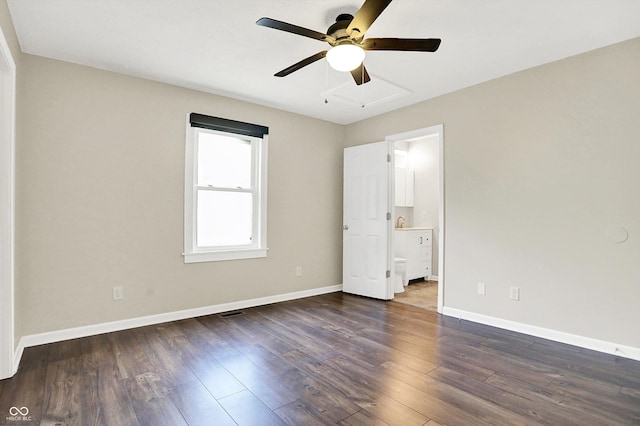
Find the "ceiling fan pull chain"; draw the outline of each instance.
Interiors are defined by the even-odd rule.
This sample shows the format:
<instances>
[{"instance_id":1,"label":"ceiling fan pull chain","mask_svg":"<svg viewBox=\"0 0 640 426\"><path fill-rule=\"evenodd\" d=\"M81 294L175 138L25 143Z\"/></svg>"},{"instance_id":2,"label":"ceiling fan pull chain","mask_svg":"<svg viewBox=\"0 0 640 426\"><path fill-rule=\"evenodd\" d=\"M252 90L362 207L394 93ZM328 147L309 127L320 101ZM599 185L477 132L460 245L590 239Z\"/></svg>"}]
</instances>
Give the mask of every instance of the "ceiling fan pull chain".
<instances>
[{"instance_id":1,"label":"ceiling fan pull chain","mask_svg":"<svg viewBox=\"0 0 640 426\"><path fill-rule=\"evenodd\" d=\"M361 93L362 103L361 108L365 108L365 99L364 92L365 88L363 87L366 85L362 84L361 85ZM364 84L365 80L364 75L365 70L364 63L363 63L360 68L361 70L361 80Z\"/></svg>"},{"instance_id":2,"label":"ceiling fan pull chain","mask_svg":"<svg viewBox=\"0 0 640 426\"><path fill-rule=\"evenodd\" d=\"M325 90L324 94L325 96L324 103L327 104L328 104L327 94L329 89L329 66L327 62L325 60Z\"/></svg>"}]
</instances>

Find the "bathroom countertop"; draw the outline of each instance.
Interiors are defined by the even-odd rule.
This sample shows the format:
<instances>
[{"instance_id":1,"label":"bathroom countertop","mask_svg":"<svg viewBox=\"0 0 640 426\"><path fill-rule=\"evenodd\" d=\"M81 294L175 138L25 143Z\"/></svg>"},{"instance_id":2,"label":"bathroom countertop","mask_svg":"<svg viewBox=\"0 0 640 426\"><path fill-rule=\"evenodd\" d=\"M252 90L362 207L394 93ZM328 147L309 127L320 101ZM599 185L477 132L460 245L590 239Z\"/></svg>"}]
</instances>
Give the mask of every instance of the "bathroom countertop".
<instances>
[{"instance_id":1,"label":"bathroom countertop","mask_svg":"<svg viewBox=\"0 0 640 426\"><path fill-rule=\"evenodd\" d=\"M403 231L420 230L432 230L435 228L431 227L408 227L404 228L395 228L396 231Z\"/></svg>"}]
</instances>

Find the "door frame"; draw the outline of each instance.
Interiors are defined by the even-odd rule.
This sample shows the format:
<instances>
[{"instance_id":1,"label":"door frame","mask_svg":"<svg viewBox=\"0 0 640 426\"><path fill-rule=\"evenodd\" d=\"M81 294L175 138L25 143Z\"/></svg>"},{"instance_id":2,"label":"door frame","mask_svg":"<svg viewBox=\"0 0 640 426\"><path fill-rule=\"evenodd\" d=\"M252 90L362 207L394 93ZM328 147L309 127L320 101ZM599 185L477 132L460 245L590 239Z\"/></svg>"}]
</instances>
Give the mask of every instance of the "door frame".
<instances>
[{"instance_id":1,"label":"door frame","mask_svg":"<svg viewBox=\"0 0 640 426\"><path fill-rule=\"evenodd\" d=\"M436 135L438 136L439 153L439 220L438 224L439 228L438 241L438 281L437 312L442 314L444 306L445 262L444 263L445 251L445 201L444 192L445 188L444 169L444 124L439 124L432 126L418 129L392 135L386 136L385 140L392 144L402 141L410 141ZM391 172L390 187L390 194L392 201L395 196L395 188L393 174ZM390 250L394 248L393 231L390 240ZM395 217L395 203L391 202L394 210L393 217ZM395 155L392 154L393 162L395 166Z\"/></svg>"},{"instance_id":2,"label":"door frame","mask_svg":"<svg viewBox=\"0 0 640 426\"><path fill-rule=\"evenodd\" d=\"M0 29L0 379L11 377L16 371L14 359L14 299L15 219L15 129L16 101L16 66L4 35Z\"/></svg>"}]
</instances>

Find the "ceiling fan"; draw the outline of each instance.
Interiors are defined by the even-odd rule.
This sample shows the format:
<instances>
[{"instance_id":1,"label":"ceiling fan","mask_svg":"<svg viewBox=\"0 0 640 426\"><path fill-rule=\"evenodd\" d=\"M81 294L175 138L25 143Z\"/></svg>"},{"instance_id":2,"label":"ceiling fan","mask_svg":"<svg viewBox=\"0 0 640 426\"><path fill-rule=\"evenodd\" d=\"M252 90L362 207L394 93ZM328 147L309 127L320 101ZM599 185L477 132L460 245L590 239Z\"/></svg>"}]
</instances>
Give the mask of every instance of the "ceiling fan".
<instances>
[{"instance_id":1,"label":"ceiling fan","mask_svg":"<svg viewBox=\"0 0 640 426\"><path fill-rule=\"evenodd\" d=\"M268 27L329 43L331 49L321 51L290 66L278 72L274 75L281 78L326 57L331 67L339 71L350 71L357 85L369 82L370 78L363 64L366 50L378 50L435 52L441 43L440 39L371 38L365 39L365 33L392 0L366 0L355 16L348 14L341 14L336 18L336 22L328 28L326 34L266 17L260 19L255 23L261 26Z\"/></svg>"}]
</instances>

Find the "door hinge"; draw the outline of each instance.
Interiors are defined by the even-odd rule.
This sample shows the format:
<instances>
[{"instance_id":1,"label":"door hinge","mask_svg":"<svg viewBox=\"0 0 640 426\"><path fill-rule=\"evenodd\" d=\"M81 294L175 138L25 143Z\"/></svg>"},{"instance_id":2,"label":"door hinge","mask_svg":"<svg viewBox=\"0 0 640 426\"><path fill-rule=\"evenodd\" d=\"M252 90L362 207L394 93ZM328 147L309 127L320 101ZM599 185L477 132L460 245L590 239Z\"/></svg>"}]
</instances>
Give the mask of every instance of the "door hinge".
<instances>
[{"instance_id":1,"label":"door hinge","mask_svg":"<svg viewBox=\"0 0 640 426\"><path fill-rule=\"evenodd\" d=\"M387 154L387 162L390 163L391 161L391 155L389 154Z\"/></svg>"},{"instance_id":2,"label":"door hinge","mask_svg":"<svg viewBox=\"0 0 640 426\"><path fill-rule=\"evenodd\" d=\"M391 214L392 213L388 212L386 214L386 220L391 220Z\"/></svg>"},{"instance_id":3,"label":"door hinge","mask_svg":"<svg viewBox=\"0 0 640 426\"><path fill-rule=\"evenodd\" d=\"M386 270L386 278L390 278L391 274L391 271L390 270Z\"/></svg>"}]
</instances>

